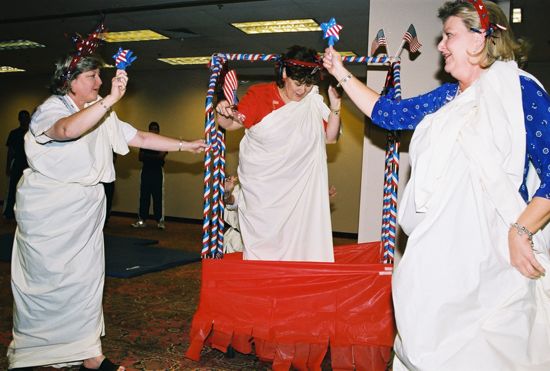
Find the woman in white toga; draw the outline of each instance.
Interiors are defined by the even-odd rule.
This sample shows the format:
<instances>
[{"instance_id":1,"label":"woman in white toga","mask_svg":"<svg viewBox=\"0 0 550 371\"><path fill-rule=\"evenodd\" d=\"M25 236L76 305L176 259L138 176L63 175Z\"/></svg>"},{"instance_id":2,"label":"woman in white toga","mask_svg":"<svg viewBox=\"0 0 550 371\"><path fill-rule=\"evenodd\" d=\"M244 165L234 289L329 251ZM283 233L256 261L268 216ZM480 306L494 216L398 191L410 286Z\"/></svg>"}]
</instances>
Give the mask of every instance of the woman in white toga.
<instances>
[{"instance_id":1,"label":"woman in white toga","mask_svg":"<svg viewBox=\"0 0 550 371\"><path fill-rule=\"evenodd\" d=\"M131 146L163 151L189 151L197 153L205 149L203 140L188 142L139 131L119 119L111 107L125 95L128 78L126 72L118 69L109 94L102 98L97 94L101 85L100 71L101 61L91 56L81 58L75 67L70 67L73 56L69 56L57 66L53 81L53 94L37 108L25 138L25 149L29 164L18 187L16 217L18 225L15 236L12 261L12 289L14 298L13 339L8 349L9 369L30 369L34 366L83 364L80 369L125 370L103 357L100 338L104 333L102 302L104 279L104 243L102 230L105 216L105 197L102 182L115 181L112 153L127 154Z\"/></svg>"},{"instance_id":2,"label":"woman in white toga","mask_svg":"<svg viewBox=\"0 0 550 371\"><path fill-rule=\"evenodd\" d=\"M293 46L282 56L277 69L277 81L251 86L237 107L233 107L224 99L216 107L218 124L228 130L246 129L244 137L240 143L238 175L241 188L238 211L240 228L244 244L243 258L252 260L334 262L329 204L326 144L336 142L340 132L340 98L335 88L329 86L330 109L324 102L317 85L320 79L321 64L316 51L299 46ZM238 109L241 115L235 114L234 109Z\"/></svg>"},{"instance_id":3,"label":"woman in white toga","mask_svg":"<svg viewBox=\"0 0 550 371\"><path fill-rule=\"evenodd\" d=\"M442 37L438 47L445 62L445 70L458 81L443 85L424 95L399 101L391 95L382 97L352 77L342 64L339 55L331 48L325 52L325 67L338 79L353 101L377 125L390 129L415 129L410 146L412 170L399 210L399 222L409 236L404 256L393 275L392 288L398 335L395 342L394 371L550 371L550 288L549 231L547 225L550 218L550 127L550 98L534 77L518 68L516 60L522 60L522 47L515 39L505 16L499 6L489 0L447 1L438 11L443 24Z\"/></svg>"}]
</instances>

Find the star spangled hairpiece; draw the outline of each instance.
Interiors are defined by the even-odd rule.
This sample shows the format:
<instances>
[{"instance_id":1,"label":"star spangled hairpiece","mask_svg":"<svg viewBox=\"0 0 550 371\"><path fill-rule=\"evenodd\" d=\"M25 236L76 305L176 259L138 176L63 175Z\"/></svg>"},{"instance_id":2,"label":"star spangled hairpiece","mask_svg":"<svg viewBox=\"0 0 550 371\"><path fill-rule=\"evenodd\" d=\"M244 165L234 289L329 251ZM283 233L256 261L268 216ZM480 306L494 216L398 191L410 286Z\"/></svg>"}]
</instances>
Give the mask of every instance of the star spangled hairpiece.
<instances>
[{"instance_id":1,"label":"star spangled hairpiece","mask_svg":"<svg viewBox=\"0 0 550 371\"><path fill-rule=\"evenodd\" d=\"M471 30L478 33L482 33L483 29L485 34L488 38L489 37L493 36L495 31L499 29L505 31L507 28L498 24L491 23L487 9L485 5L482 0L463 0L464 2L468 2L474 7L478 14L480 21L481 29L479 29L472 27Z\"/></svg>"},{"instance_id":2,"label":"star spangled hairpiece","mask_svg":"<svg viewBox=\"0 0 550 371\"><path fill-rule=\"evenodd\" d=\"M95 30L87 36L84 40L79 34L75 34L72 39L75 44L76 50L72 54L72 59L69 65L66 69L63 74L63 78L67 83L71 78L75 71L79 61L84 57L93 54L99 45L102 40L102 35L106 30L103 21L95 29Z\"/></svg>"}]
</instances>

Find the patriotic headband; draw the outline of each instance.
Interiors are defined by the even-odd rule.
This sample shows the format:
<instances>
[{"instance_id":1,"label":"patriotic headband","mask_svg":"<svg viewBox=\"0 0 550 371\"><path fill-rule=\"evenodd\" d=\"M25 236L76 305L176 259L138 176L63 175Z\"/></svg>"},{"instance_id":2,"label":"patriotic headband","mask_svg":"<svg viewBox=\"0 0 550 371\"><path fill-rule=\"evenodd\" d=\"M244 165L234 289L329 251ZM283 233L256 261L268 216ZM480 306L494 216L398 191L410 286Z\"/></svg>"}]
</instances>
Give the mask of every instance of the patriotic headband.
<instances>
[{"instance_id":1,"label":"patriotic headband","mask_svg":"<svg viewBox=\"0 0 550 371\"><path fill-rule=\"evenodd\" d=\"M62 77L66 85L73 75L79 62L83 57L88 56L94 53L102 39L102 35L105 31L105 27L102 21L91 34L89 34L85 40L79 34L75 34L72 39L75 44L76 50L72 54L72 59L68 67L64 71Z\"/></svg>"},{"instance_id":2,"label":"patriotic headband","mask_svg":"<svg viewBox=\"0 0 550 371\"><path fill-rule=\"evenodd\" d=\"M310 62L293 59L282 59L281 62L282 65L288 65L300 67L305 68L312 69L311 75L315 74L318 70L322 69L322 63L319 59L315 62Z\"/></svg>"},{"instance_id":3,"label":"patriotic headband","mask_svg":"<svg viewBox=\"0 0 550 371\"><path fill-rule=\"evenodd\" d=\"M494 35L494 32L498 29L505 31L506 28L498 24L491 23L490 21L488 12L486 7L482 0L464 0L473 5L478 14L480 21L481 29L485 30L486 37L490 37ZM472 27L471 30L478 33L482 33L480 29Z\"/></svg>"}]
</instances>

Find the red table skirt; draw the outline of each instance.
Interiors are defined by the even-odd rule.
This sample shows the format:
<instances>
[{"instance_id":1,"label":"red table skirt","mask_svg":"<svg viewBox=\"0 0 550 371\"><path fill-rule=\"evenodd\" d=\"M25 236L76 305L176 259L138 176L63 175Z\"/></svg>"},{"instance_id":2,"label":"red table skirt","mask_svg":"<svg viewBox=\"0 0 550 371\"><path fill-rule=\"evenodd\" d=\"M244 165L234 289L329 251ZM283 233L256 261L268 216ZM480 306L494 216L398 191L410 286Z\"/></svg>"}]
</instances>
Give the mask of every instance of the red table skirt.
<instances>
[{"instance_id":1,"label":"red table skirt","mask_svg":"<svg viewBox=\"0 0 550 371\"><path fill-rule=\"evenodd\" d=\"M391 274L392 266L378 263L381 259L380 242L367 243L335 247L335 263L243 261L240 253L228 254L221 260L202 260L202 283L199 306L193 320L190 336L190 345L185 356L198 362L202 348L205 344L225 352L230 344L236 351L247 354L253 352L262 360L273 361L273 370L288 370L291 366L300 370L320 370L322 361L330 345L332 370L384 370L388 362L395 334L395 328L391 298Z\"/></svg>"}]
</instances>

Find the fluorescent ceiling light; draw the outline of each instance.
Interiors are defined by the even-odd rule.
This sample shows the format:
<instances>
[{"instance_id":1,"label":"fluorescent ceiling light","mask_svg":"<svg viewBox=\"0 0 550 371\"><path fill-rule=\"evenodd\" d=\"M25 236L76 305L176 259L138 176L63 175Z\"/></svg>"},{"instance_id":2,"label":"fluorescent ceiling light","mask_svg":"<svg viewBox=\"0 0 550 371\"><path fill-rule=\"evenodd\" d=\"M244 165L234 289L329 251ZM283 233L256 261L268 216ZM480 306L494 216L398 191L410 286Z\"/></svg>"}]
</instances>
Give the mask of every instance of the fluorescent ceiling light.
<instances>
[{"instance_id":1,"label":"fluorescent ceiling light","mask_svg":"<svg viewBox=\"0 0 550 371\"><path fill-rule=\"evenodd\" d=\"M26 70L13 67L7 66L0 66L0 73L18 72L26 72L24 71Z\"/></svg>"},{"instance_id":2,"label":"fluorescent ceiling light","mask_svg":"<svg viewBox=\"0 0 550 371\"><path fill-rule=\"evenodd\" d=\"M522 9L520 8L513 8L512 11L512 23L521 23L522 21Z\"/></svg>"},{"instance_id":3,"label":"fluorescent ceiling light","mask_svg":"<svg viewBox=\"0 0 550 371\"><path fill-rule=\"evenodd\" d=\"M184 57L162 58L158 58L158 60L172 65L187 65L208 64L211 60L211 56L200 56L196 57Z\"/></svg>"},{"instance_id":4,"label":"fluorescent ceiling light","mask_svg":"<svg viewBox=\"0 0 550 371\"><path fill-rule=\"evenodd\" d=\"M1 41L0 44L0 50L26 49L29 48L42 48L46 46L39 43L27 40L10 40L8 41Z\"/></svg>"},{"instance_id":5,"label":"fluorescent ceiling light","mask_svg":"<svg viewBox=\"0 0 550 371\"><path fill-rule=\"evenodd\" d=\"M343 57L347 57L351 56L352 57L356 57L357 55L357 54L351 51L338 51L339 54ZM324 56L324 53L319 53L319 55Z\"/></svg>"},{"instance_id":6,"label":"fluorescent ceiling light","mask_svg":"<svg viewBox=\"0 0 550 371\"><path fill-rule=\"evenodd\" d=\"M357 56L356 53L355 53L351 51L342 51L338 53L342 56L350 56L355 57Z\"/></svg>"},{"instance_id":7,"label":"fluorescent ceiling light","mask_svg":"<svg viewBox=\"0 0 550 371\"><path fill-rule=\"evenodd\" d=\"M108 32L102 36L102 39L110 43L123 42L146 41L159 40L168 39L168 37L162 35L151 30L136 30L134 31Z\"/></svg>"},{"instance_id":8,"label":"fluorescent ceiling light","mask_svg":"<svg viewBox=\"0 0 550 371\"><path fill-rule=\"evenodd\" d=\"M279 33L294 32L322 31L318 23L312 19L297 19L295 20L262 21L256 22L232 23L230 24L247 34Z\"/></svg>"}]
</instances>

